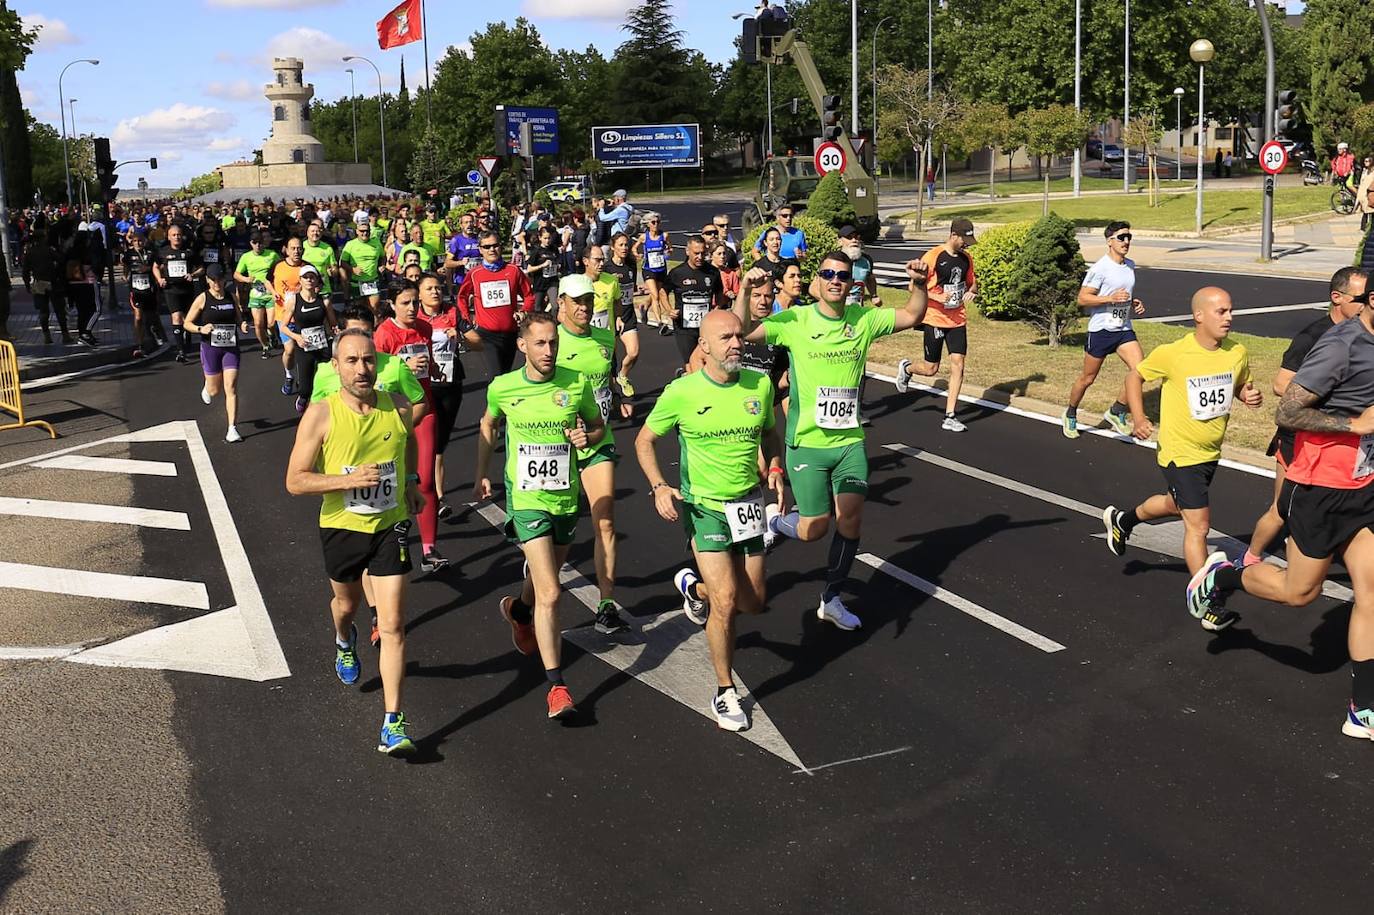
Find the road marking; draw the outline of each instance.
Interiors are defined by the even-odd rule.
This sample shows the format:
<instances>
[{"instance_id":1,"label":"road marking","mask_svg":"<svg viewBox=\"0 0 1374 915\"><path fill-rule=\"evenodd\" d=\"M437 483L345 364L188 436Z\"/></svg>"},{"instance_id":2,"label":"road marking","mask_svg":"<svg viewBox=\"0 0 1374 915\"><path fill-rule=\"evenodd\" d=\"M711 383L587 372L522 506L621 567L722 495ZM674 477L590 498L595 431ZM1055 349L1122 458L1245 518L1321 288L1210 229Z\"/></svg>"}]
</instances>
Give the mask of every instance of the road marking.
<instances>
[{"instance_id":1,"label":"road marking","mask_svg":"<svg viewBox=\"0 0 1374 915\"><path fill-rule=\"evenodd\" d=\"M0 646L0 660L47 660L60 659L81 651L87 646L80 644L75 645L42 647L10 646Z\"/></svg>"},{"instance_id":2,"label":"road marking","mask_svg":"<svg viewBox=\"0 0 1374 915\"><path fill-rule=\"evenodd\" d=\"M673 610L650 619L638 618L638 640L632 643L617 641L586 625L564 629L563 636L587 653L624 672L714 722L713 701L715 677L704 628L692 623L683 613ZM750 727L736 735L761 747L802 771L808 770L795 751L752 695L736 672L735 680L742 704L749 713ZM594 613L599 599L599 589L574 569L564 566L559 576L568 591ZM470 503L489 524L500 530L505 522L505 512L493 504L477 505Z\"/></svg>"},{"instance_id":3,"label":"road marking","mask_svg":"<svg viewBox=\"0 0 1374 915\"><path fill-rule=\"evenodd\" d=\"M1232 309L1232 315L1236 316L1286 312L1302 310L1324 311L1330 306L1330 302L1314 302L1286 305ZM1189 314L1142 317L1133 318L1134 321L1144 323L1167 323L1193 320L1193 314Z\"/></svg>"},{"instance_id":4,"label":"road marking","mask_svg":"<svg viewBox=\"0 0 1374 915\"><path fill-rule=\"evenodd\" d=\"M890 756L911 750L913 746L906 746L866 755L798 769L794 770L794 774L813 774L818 771L837 766L859 762Z\"/></svg>"},{"instance_id":5,"label":"road marking","mask_svg":"<svg viewBox=\"0 0 1374 915\"><path fill-rule=\"evenodd\" d=\"M209 610L209 597L204 585L199 582L144 576L135 576L15 563L0 562L0 581L3 587L85 597L104 598L170 605L202 610Z\"/></svg>"},{"instance_id":6,"label":"road marking","mask_svg":"<svg viewBox=\"0 0 1374 915\"><path fill-rule=\"evenodd\" d=\"M185 513L128 506L5 497L0 497L0 514L65 520L123 524L172 530L190 530L189 518Z\"/></svg>"},{"instance_id":7,"label":"road marking","mask_svg":"<svg viewBox=\"0 0 1374 915\"><path fill-rule=\"evenodd\" d=\"M960 596L870 553L860 553L856 558L880 572L888 575L944 603L965 614L1047 653L1052 653L1065 650L1065 646Z\"/></svg>"},{"instance_id":8,"label":"road marking","mask_svg":"<svg viewBox=\"0 0 1374 915\"><path fill-rule=\"evenodd\" d=\"M177 475L176 465L172 462L71 455L66 455L38 462L34 466L45 469L61 469L78 471L173 477Z\"/></svg>"},{"instance_id":9,"label":"road marking","mask_svg":"<svg viewBox=\"0 0 1374 915\"><path fill-rule=\"evenodd\" d=\"M1014 491L1087 516L1100 519L1103 510L1087 503L1027 484L913 447L898 443L883 445L885 449L906 455L915 459Z\"/></svg>"}]
</instances>

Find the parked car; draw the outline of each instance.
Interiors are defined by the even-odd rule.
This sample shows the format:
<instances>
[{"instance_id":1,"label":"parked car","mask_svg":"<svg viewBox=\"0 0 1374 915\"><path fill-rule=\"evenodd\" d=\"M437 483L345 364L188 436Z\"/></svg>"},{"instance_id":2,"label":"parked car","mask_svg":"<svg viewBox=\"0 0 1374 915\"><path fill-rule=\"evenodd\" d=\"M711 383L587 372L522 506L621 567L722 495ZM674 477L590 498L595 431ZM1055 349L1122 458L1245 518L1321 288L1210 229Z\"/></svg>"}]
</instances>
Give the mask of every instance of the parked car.
<instances>
[{"instance_id":1,"label":"parked car","mask_svg":"<svg viewBox=\"0 0 1374 915\"><path fill-rule=\"evenodd\" d=\"M585 184L579 181L554 181L540 188L538 193L545 193L553 202L570 202L575 203L585 201L589 196L589 191Z\"/></svg>"},{"instance_id":2,"label":"parked car","mask_svg":"<svg viewBox=\"0 0 1374 915\"><path fill-rule=\"evenodd\" d=\"M1094 138L1088 140L1086 144L1086 156L1090 159L1102 159L1103 144L1100 139Z\"/></svg>"}]
</instances>

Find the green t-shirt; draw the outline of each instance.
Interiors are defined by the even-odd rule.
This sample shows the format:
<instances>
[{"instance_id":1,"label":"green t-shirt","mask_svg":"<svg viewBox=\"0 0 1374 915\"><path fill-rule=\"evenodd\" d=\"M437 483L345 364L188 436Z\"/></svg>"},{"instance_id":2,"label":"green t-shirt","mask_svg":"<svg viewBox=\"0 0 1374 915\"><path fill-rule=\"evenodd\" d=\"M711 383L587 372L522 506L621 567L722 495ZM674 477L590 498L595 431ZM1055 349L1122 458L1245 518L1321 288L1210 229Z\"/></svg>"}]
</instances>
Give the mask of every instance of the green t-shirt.
<instances>
[{"instance_id":1,"label":"green t-shirt","mask_svg":"<svg viewBox=\"0 0 1374 915\"><path fill-rule=\"evenodd\" d=\"M584 336L570 332L560 324L559 335L558 365L576 371L584 376L591 388L602 418L609 425L599 449L614 441L609 427L612 402L611 376L612 360L615 348L615 337L613 331L589 326L589 333ZM579 452L579 461L584 461L595 449Z\"/></svg>"},{"instance_id":2,"label":"green t-shirt","mask_svg":"<svg viewBox=\"0 0 1374 915\"><path fill-rule=\"evenodd\" d=\"M307 240L303 247L303 259L312 265L319 271L321 278L321 292L327 296L332 292L331 273L336 263L334 251L331 245L322 241L317 244L313 244Z\"/></svg>"},{"instance_id":3,"label":"green t-shirt","mask_svg":"<svg viewBox=\"0 0 1374 915\"><path fill-rule=\"evenodd\" d=\"M433 255L425 245L417 245L408 243L401 248L400 254L397 260L400 268L403 268L406 262L406 258L407 252L413 251L417 252L419 259L419 263L422 271L428 272L433 259Z\"/></svg>"},{"instance_id":4,"label":"green t-shirt","mask_svg":"<svg viewBox=\"0 0 1374 915\"><path fill-rule=\"evenodd\" d=\"M266 289L258 295L270 294L270 283L269 279L272 269L281 258L275 251L266 250L261 253L250 251L246 253L239 259L235 272L252 278L255 284L261 283Z\"/></svg>"},{"instance_id":5,"label":"green t-shirt","mask_svg":"<svg viewBox=\"0 0 1374 915\"><path fill-rule=\"evenodd\" d=\"M401 359L385 353L377 352L377 378L375 384L377 390L400 393L414 405L425 401L424 389L408 367ZM341 384L338 374L331 362L325 361L317 365L311 396L311 402L320 401L340 390Z\"/></svg>"},{"instance_id":6,"label":"green t-shirt","mask_svg":"<svg viewBox=\"0 0 1374 915\"><path fill-rule=\"evenodd\" d=\"M565 430L574 427L579 415L589 424L601 416L587 379L579 373L558 365L549 381L534 383L526 377L524 368L496 377L487 386L487 410L494 418L506 417L506 448L505 481L508 513L523 510L536 510L564 516L577 514L580 488L575 450L567 440Z\"/></svg>"},{"instance_id":7,"label":"green t-shirt","mask_svg":"<svg viewBox=\"0 0 1374 915\"><path fill-rule=\"evenodd\" d=\"M367 242L355 237L347 242L342 249L341 263L349 266L352 272L353 284L356 285L361 282L377 282L379 277L379 264L383 256L382 243L370 238Z\"/></svg>"},{"instance_id":8,"label":"green t-shirt","mask_svg":"<svg viewBox=\"0 0 1374 915\"><path fill-rule=\"evenodd\" d=\"M448 227L444 221L431 221L427 219L420 223L422 229L425 247L430 251L431 257L438 257L443 250Z\"/></svg>"},{"instance_id":9,"label":"green t-shirt","mask_svg":"<svg viewBox=\"0 0 1374 915\"><path fill-rule=\"evenodd\" d=\"M677 427L681 449L680 468L680 487L684 500L720 511L723 502L737 499L759 487L758 452L763 432L774 427L774 390L767 376L744 368L735 383L722 385L710 378L702 369L671 382L664 390L645 422L648 428L660 437Z\"/></svg>"},{"instance_id":10,"label":"green t-shirt","mask_svg":"<svg viewBox=\"0 0 1374 915\"><path fill-rule=\"evenodd\" d=\"M767 343L788 347L789 357L790 408L786 427L787 444L794 447L833 448L864 441L864 434L860 425L858 403L859 387L865 371L867 351L874 339L895 332L895 310L847 305L841 317L833 318L822 313L818 304L791 308L763 320Z\"/></svg>"},{"instance_id":11,"label":"green t-shirt","mask_svg":"<svg viewBox=\"0 0 1374 915\"><path fill-rule=\"evenodd\" d=\"M233 228L236 222L236 217L232 214L228 214L221 217L220 224L221 224L221 228L227 232Z\"/></svg>"}]
</instances>

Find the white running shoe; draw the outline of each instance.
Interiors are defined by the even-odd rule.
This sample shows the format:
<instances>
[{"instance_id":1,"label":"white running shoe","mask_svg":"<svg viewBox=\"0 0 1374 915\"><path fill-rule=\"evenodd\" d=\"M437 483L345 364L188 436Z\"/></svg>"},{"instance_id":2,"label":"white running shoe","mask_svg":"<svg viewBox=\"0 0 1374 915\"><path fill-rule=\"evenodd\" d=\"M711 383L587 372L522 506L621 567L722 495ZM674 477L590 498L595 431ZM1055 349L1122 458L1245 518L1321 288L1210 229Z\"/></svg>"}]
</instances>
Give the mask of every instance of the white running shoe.
<instances>
[{"instance_id":1,"label":"white running shoe","mask_svg":"<svg viewBox=\"0 0 1374 915\"><path fill-rule=\"evenodd\" d=\"M224 440L229 443L238 443L243 441L242 437L235 427L237 426L229 426Z\"/></svg>"},{"instance_id":2,"label":"white running shoe","mask_svg":"<svg viewBox=\"0 0 1374 915\"><path fill-rule=\"evenodd\" d=\"M779 516L780 512L775 502L770 502L765 505L765 521L764 544L766 552L770 552L775 546L779 536L773 528L773 519Z\"/></svg>"},{"instance_id":3,"label":"white running shoe","mask_svg":"<svg viewBox=\"0 0 1374 915\"><path fill-rule=\"evenodd\" d=\"M841 629L851 631L861 627L861 620L847 609L837 595L828 601L822 601L818 608L817 615L819 619L829 622Z\"/></svg>"},{"instance_id":4,"label":"white running shoe","mask_svg":"<svg viewBox=\"0 0 1374 915\"><path fill-rule=\"evenodd\" d=\"M943 420L941 428L945 431L960 433L966 431L967 427L959 420L955 416L947 415Z\"/></svg>"},{"instance_id":5,"label":"white running shoe","mask_svg":"<svg viewBox=\"0 0 1374 915\"><path fill-rule=\"evenodd\" d=\"M730 731L741 731L748 728L749 722L746 713L742 709L736 689L732 688L717 696L713 701L712 706L718 725L722 729Z\"/></svg>"},{"instance_id":6,"label":"white running shoe","mask_svg":"<svg viewBox=\"0 0 1374 915\"><path fill-rule=\"evenodd\" d=\"M895 387L898 392L904 394L908 393L909 389L909 385L912 375L910 368L911 364L910 360L904 358L898 362Z\"/></svg>"},{"instance_id":7,"label":"white running shoe","mask_svg":"<svg viewBox=\"0 0 1374 915\"><path fill-rule=\"evenodd\" d=\"M203 386L200 396L204 404L209 405L212 403L212 396L206 387Z\"/></svg>"},{"instance_id":8,"label":"white running shoe","mask_svg":"<svg viewBox=\"0 0 1374 915\"><path fill-rule=\"evenodd\" d=\"M691 568L682 568L674 575L674 585L683 597L683 610L686 616L694 623L700 626L705 626L709 614L709 604L705 601L690 597L690 589L693 584L700 584L700 578Z\"/></svg>"}]
</instances>

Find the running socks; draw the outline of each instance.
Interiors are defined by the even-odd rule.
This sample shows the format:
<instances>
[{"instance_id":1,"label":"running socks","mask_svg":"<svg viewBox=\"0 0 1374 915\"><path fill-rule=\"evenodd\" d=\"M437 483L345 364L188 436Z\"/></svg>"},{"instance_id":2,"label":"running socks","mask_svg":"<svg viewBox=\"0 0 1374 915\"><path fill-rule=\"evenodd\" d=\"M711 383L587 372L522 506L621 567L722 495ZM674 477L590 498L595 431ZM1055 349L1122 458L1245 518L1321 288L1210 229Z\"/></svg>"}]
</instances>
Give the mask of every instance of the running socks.
<instances>
[{"instance_id":1,"label":"running socks","mask_svg":"<svg viewBox=\"0 0 1374 915\"><path fill-rule=\"evenodd\" d=\"M828 601L837 596L841 587L848 577L857 553L859 539L845 537L837 530L833 535L830 547L825 590L822 596L823 601Z\"/></svg>"},{"instance_id":2,"label":"running socks","mask_svg":"<svg viewBox=\"0 0 1374 915\"><path fill-rule=\"evenodd\" d=\"M515 596L512 600L510 611L511 617L517 622L523 625L529 625L532 621L532 608L523 602L519 596Z\"/></svg>"},{"instance_id":3,"label":"running socks","mask_svg":"<svg viewBox=\"0 0 1374 915\"><path fill-rule=\"evenodd\" d=\"M1218 590L1219 596L1223 598L1236 591L1242 589L1243 568L1235 565L1229 565L1218 569L1214 575L1214 582Z\"/></svg>"},{"instance_id":4,"label":"running socks","mask_svg":"<svg viewBox=\"0 0 1374 915\"><path fill-rule=\"evenodd\" d=\"M1134 508L1124 512L1119 520L1119 525L1124 536L1128 537L1133 529L1140 521Z\"/></svg>"},{"instance_id":5,"label":"running socks","mask_svg":"<svg viewBox=\"0 0 1374 915\"><path fill-rule=\"evenodd\" d=\"M798 531L800 517L799 512L795 510L784 515L776 515L769 521L771 530L775 533L795 539L800 539Z\"/></svg>"},{"instance_id":6,"label":"running socks","mask_svg":"<svg viewBox=\"0 0 1374 915\"><path fill-rule=\"evenodd\" d=\"M1109 412L1121 416L1125 416L1129 411L1127 405L1118 400L1113 403L1109 409Z\"/></svg>"},{"instance_id":7,"label":"running socks","mask_svg":"<svg viewBox=\"0 0 1374 915\"><path fill-rule=\"evenodd\" d=\"M1076 418L1077 408L1076 406L1067 406L1065 409L1065 415L1070 418Z\"/></svg>"},{"instance_id":8,"label":"running socks","mask_svg":"<svg viewBox=\"0 0 1374 915\"><path fill-rule=\"evenodd\" d=\"M1351 661L1352 679L1352 702L1356 709L1367 709L1374 708L1374 660Z\"/></svg>"},{"instance_id":9,"label":"running socks","mask_svg":"<svg viewBox=\"0 0 1374 915\"><path fill-rule=\"evenodd\" d=\"M716 696L718 698L727 692L735 689L733 683L726 686L718 686Z\"/></svg>"},{"instance_id":10,"label":"running socks","mask_svg":"<svg viewBox=\"0 0 1374 915\"><path fill-rule=\"evenodd\" d=\"M562 686L564 683L561 667L545 670L546 677L551 686Z\"/></svg>"}]
</instances>

